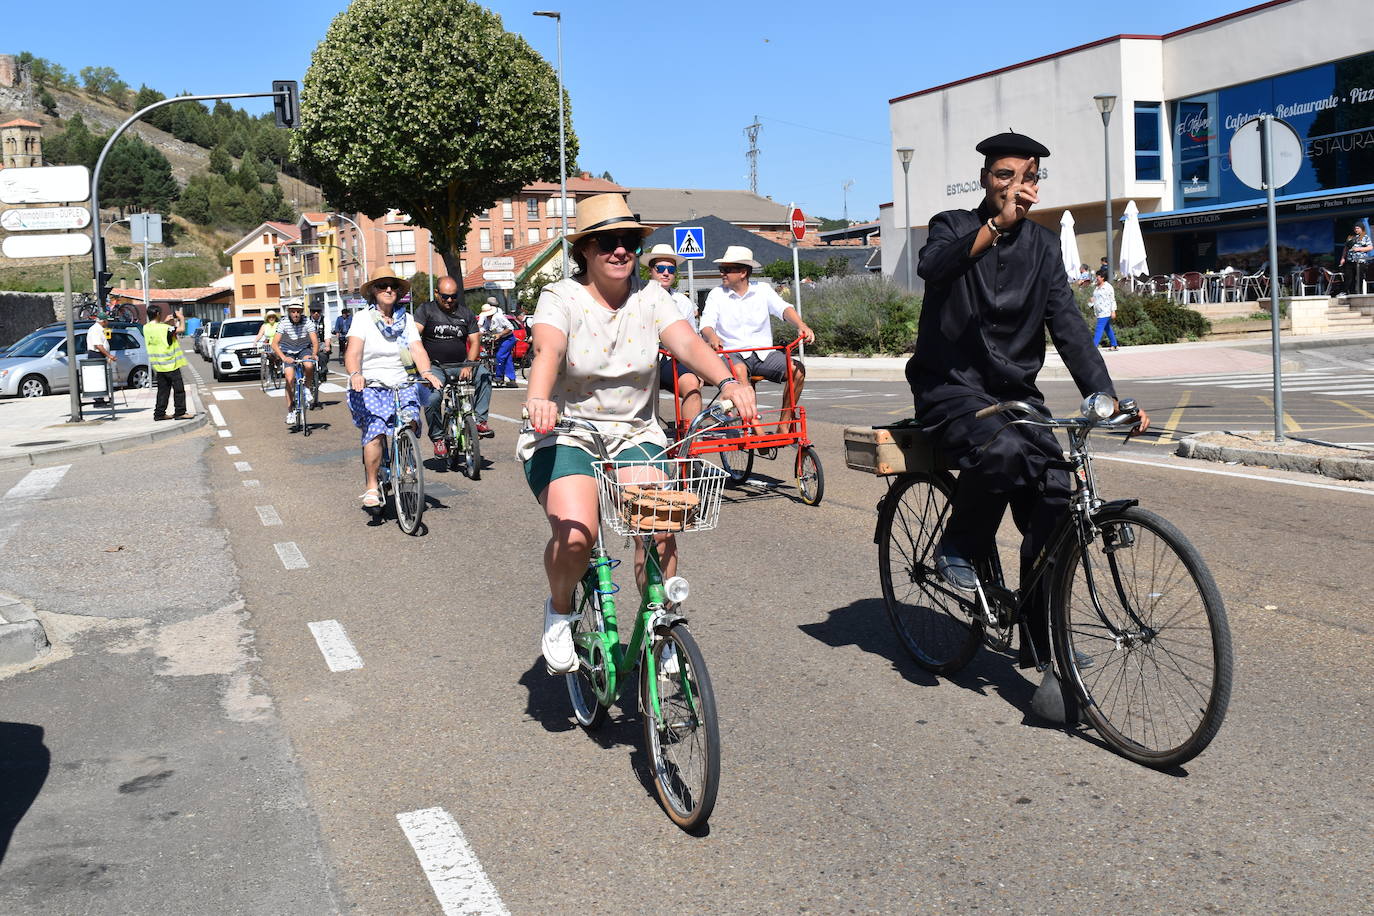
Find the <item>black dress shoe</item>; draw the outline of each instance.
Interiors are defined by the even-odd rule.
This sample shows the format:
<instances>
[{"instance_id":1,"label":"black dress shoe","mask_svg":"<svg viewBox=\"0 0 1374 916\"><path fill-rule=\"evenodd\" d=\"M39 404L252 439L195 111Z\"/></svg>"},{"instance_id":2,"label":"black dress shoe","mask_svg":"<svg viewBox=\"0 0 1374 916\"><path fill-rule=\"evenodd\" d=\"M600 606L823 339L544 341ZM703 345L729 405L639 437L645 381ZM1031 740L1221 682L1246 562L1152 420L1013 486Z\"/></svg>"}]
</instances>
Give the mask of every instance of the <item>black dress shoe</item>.
<instances>
[{"instance_id":1,"label":"black dress shoe","mask_svg":"<svg viewBox=\"0 0 1374 916\"><path fill-rule=\"evenodd\" d=\"M946 553L938 556L936 562L936 571L946 583L955 588L963 591L976 592L979 586L978 576L972 565L968 560L953 554Z\"/></svg>"}]
</instances>

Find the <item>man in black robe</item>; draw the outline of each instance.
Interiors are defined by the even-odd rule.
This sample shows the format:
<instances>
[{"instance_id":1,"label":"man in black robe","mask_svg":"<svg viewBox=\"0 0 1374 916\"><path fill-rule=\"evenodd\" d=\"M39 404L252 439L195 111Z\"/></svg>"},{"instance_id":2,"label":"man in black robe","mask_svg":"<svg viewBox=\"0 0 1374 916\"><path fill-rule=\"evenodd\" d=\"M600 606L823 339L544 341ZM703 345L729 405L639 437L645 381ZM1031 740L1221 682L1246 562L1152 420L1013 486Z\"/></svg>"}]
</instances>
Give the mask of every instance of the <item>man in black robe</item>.
<instances>
[{"instance_id":1,"label":"man in black robe","mask_svg":"<svg viewBox=\"0 0 1374 916\"><path fill-rule=\"evenodd\" d=\"M1046 329L1083 396L1100 392L1116 397L1112 381L1071 292L1055 233L1025 218L1037 199L1039 164L1050 152L1031 137L1007 132L984 140L975 148L986 158L979 178L986 195L977 209L940 212L930 221L928 241L919 253L918 273L927 283L915 352L905 371L915 397L917 417L961 472L937 558L937 570L950 585L971 592L979 586L974 564L993 549L995 534L1008 504L1022 536L1021 567L1022 582L1065 511L1071 491L1067 472L1049 464L1063 459L1063 450L1051 430L1021 425L1002 430L1006 417L975 418L976 411L1001 401L1021 400L1044 405L1035 380L1044 363ZM1043 578L1021 628L1021 666L1032 665L1027 629L1040 664L1050 661L1046 597L1048 583ZM1148 418L1142 410L1137 432L1148 428Z\"/></svg>"}]
</instances>

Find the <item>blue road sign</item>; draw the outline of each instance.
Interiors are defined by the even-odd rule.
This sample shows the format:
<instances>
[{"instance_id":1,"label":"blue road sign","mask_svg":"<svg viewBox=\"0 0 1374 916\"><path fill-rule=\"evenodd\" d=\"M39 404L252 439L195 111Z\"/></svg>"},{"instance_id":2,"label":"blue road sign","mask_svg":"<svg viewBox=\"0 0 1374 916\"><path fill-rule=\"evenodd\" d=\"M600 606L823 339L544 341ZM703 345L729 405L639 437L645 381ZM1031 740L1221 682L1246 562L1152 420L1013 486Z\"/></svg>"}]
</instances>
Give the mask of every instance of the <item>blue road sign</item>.
<instances>
[{"instance_id":1,"label":"blue road sign","mask_svg":"<svg viewBox=\"0 0 1374 916\"><path fill-rule=\"evenodd\" d=\"M704 227L674 227L674 252L685 259L704 259L706 255L704 241Z\"/></svg>"}]
</instances>

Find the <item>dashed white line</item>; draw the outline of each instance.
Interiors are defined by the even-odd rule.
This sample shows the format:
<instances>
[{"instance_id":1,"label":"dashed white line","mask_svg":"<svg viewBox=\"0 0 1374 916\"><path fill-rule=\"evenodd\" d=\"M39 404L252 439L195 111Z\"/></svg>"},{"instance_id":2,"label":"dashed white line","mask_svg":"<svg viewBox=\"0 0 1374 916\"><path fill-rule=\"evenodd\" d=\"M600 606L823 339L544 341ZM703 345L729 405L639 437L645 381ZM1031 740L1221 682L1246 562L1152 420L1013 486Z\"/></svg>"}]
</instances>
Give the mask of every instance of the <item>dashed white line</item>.
<instances>
[{"instance_id":1,"label":"dashed white line","mask_svg":"<svg viewBox=\"0 0 1374 916\"><path fill-rule=\"evenodd\" d=\"M1147 466L1195 473L1217 475L1278 484L1362 494L1374 497L1374 490L1273 477L1200 467L1189 467L1156 461L1133 459L1109 455L1095 454L1092 459Z\"/></svg>"},{"instance_id":2,"label":"dashed white line","mask_svg":"<svg viewBox=\"0 0 1374 916\"><path fill-rule=\"evenodd\" d=\"M248 472L252 470L251 463L244 461L237 461L233 463L237 472Z\"/></svg>"},{"instance_id":3,"label":"dashed white line","mask_svg":"<svg viewBox=\"0 0 1374 916\"><path fill-rule=\"evenodd\" d=\"M397 820L413 848L446 916L466 916L470 914L500 914L506 916L509 912L489 879L454 818L442 808L437 807L398 814Z\"/></svg>"},{"instance_id":4,"label":"dashed white line","mask_svg":"<svg viewBox=\"0 0 1374 916\"><path fill-rule=\"evenodd\" d=\"M495 419L514 424L523 425L523 420L518 419L490 412L489 417Z\"/></svg>"},{"instance_id":5,"label":"dashed white line","mask_svg":"<svg viewBox=\"0 0 1374 916\"><path fill-rule=\"evenodd\" d=\"M71 466L62 465L53 467L34 470L29 472L4 495L4 501L30 500L41 497L57 486Z\"/></svg>"},{"instance_id":6,"label":"dashed white line","mask_svg":"<svg viewBox=\"0 0 1374 916\"><path fill-rule=\"evenodd\" d=\"M319 391L326 393L340 393L346 391L347 389L340 385L330 382L323 382L319 387Z\"/></svg>"},{"instance_id":7,"label":"dashed white line","mask_svg":"<svg viewBox=\"0 0 1374 916\"><path fill-rule=\"evenodd\" d=\"M216 390L212 392L215 398L220 401L233 400L243 400L243 395L241 391L235 390Z\"/></svg>"},{"instance_id":8,"label":"dashed white line","mask_svg":"<svg viewBox=\"0 0 1374 916\"><path fill-rule=\"evenodd\" d=\"M237 446L230 445L225 447L226 453L230 455L236 455L241 454L241 449Z\"/></svg>"},{"instance_id":9,"label":"dashed white line","mask_svg":"<svg viewBox=\"0 0 1374 916\"><path fill-rule=\"evenodd\" d=\"M285 568L289 570L309 568L309 564L298 546L293 542L280 542L274 544L274 548Z\"/></svg>"},{"instance_id":10,"label":"dashed white line","mask_svg":"<svg viewBox=\"0 0 1374 916\"><path fill-rule=\"evenodd\" d=\"M330 670L336 672L359 669L363 667L363 662L354 645L340 622L336 620L328 620L307 623Z\"/></svg>"},{"instance_id":11,"label":"dashed white line","mask_svg":"<svg viewBox=\"0 0 1374 916\"><path fill-rule=\"evenodd\" d=\"M256 479L246 479L242 481L243 486L247 488L256 488L261 486L260 480Z\"/></svg>"},{"instance_id":12,"label":"dashed white line","mask_svg":"<svg viewBox=\"0 0 1374 916\"><path fill-rule=\"evenodd\" d=\"M276 509L272 505L255 507L256 511L259 516L263 526L279 526L283 524L282 520Z\"/></svg>"},{"instance_id":13,"label":"dashed white line","mask_svg":"<svg viewBox=\"0 0 1374 916\"><path fill-rule=\"evenodd\" d=\"M286 397L286 392L284 388L279 389L275 389L267 392L267 396L275 398L282 398Z\"/></svg>"},{"instance_id":14,"label":"dashed white line","mask_svg":"<svg viewBox=\"0 0 1374 916\"><path fill-rule=\"evenodd\" d=\"M232 432L227 429L221 429L217 431L220 438L228 438L232 437Z\"/></svg>"},{"instance_id":15,"label":"dashed white line","mask_svg":"<svg viewBox=\"0 0 1374 916\"><path fill-rule=\"evenodd\" d=\"M222 413L216 404L208 404L207 409L210 414L215 425L219 427L224 427L226 423Z\"/></svg>"}]
</instances>

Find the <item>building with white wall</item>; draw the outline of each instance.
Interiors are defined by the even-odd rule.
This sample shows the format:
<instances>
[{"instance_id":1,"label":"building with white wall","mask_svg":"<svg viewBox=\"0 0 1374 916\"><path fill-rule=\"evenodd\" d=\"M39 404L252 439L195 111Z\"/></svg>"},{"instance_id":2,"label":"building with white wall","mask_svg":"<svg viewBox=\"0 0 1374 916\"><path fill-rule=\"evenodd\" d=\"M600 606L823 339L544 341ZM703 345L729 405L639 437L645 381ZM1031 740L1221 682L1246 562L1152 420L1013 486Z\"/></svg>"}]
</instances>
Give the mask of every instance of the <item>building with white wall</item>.
<instances>
[{"instance_id":1,"label":"building with white wall","mask_svg":"<svg viewBox=\"0 0 1374 916\"><path fill-rule=\"evenodd\" d=\"M1296 179L1279 191L1280 257L1283 267L1335 261L1353 221L1374 214L1374 29L1346 0L1277 0L1163 35L1121 35L890 99L892 148L913 147L908 221L901 163L892 156L893 201L881 208L884 272L906 284L905 245L913 246L913 268L931 216L943 210L976 207L983 196L978 181L982 160L973 147L986 136L1009 129L1034 136L1052 151L1041 167L1040 203L1031 216L1057 233L1063 211L1074 214L1082 258L1094 267L1105 252L1105 168L1109 166L1116 252L1120 251L1120 215L1130 199L1138 203L1152 273L1223 267L1258 267L1266 258L1264 193L1245 187L1230 170L1229 141L1240 127L1260 114L1276 114L1294 127L1304 142L1305 160ZM1094 95L1117 96L1106 132L1111 162L1104 167L1104 129Z\"/></svg>"}]
</instances>

